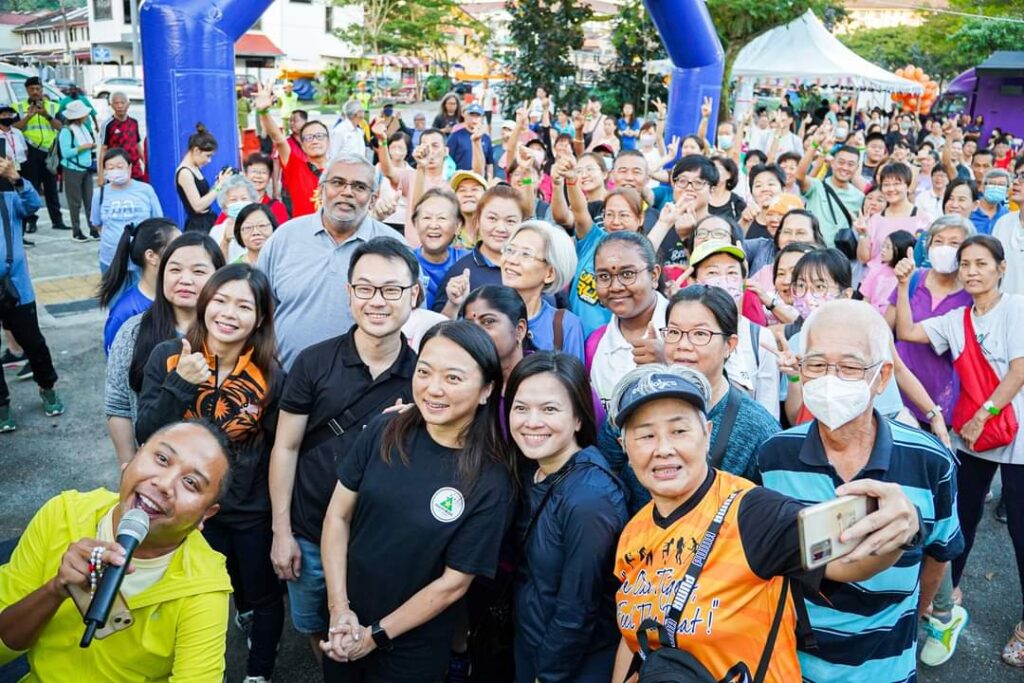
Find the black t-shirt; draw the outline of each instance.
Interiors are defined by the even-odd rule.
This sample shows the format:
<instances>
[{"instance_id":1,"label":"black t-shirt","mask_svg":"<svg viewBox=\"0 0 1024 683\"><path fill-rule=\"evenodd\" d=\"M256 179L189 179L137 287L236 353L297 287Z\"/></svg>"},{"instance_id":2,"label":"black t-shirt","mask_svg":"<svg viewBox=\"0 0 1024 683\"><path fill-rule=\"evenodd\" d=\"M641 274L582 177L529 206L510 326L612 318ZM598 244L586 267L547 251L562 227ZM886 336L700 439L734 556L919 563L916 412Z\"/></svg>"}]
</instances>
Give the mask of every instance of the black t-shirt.
<instances>
[{"instance_id":1,"label":"black t-shirt","mask_svg":"<svg viewBox=\"0 0 1024 683\"><path fill-rule=\"evenodd\" d=\"M512 494L511 478L498 463L486 462L473 488L467 494L454 469L462 452L436 444L423 426L413 431L407 444L408 464L403 464L398 453L392 453L390 466L379 455L382 434L395 415L381 416L369 423L346 458L339 461L337 478L344 487L359 494L351 525L347 559L348 598L361 623L373 623L391 613L428 584L440 577L446 567L471 575L494 577ZM440 681L447 666L457 610L450 608L428 622L394 639L394 649L366 664L387 681Z\"/></svg>"},{"instance_id":2,"label":"black t-shirt","mask_svg":"<svg viewBox=\"0 0 1024 683\"><path fill-rule=\"evenodd\" d=\"M719 206L715 206L709 203L708 206L708 214L728 218L738 222L746 207L746 202L738 195L731 191L729 200L724 204Z\"/></svg>"},{"instance_id":3,"label":"black t-shirt","mask_svg":"<svg viewBox=\"0 0 1024 683\"><path fill-rule=\"evenodd\" d=\"M755 219L751 224L745 235L745 239L766 238L771 240L772 236L765 225L762 224Z\"/></svg>"},{"instance_id":4,"label":"black t-shirt","mask_svg":"<svg viewBox=\"0 0 1024 683\"><path fill-rule=\"evenodd\" d=\"M279 409L295 414L308 415L304 442L300 448L291 505L292 532L314 542L319 542L323 519L336 481L336 465L346 457L360 432L371 419L400 398L405 402L411 402L411 380L417 357L402 337L401 352L392 367L374 379L358 354L353 336L354 326L349 333L323 341L300 352L287 378ZM345 431L341 436L334 436L327 425L332 420Z\"/></svg>"},{"instance_id":5,"label":"black t-shirt","mask_svg":"<svg viewBox=\"0 0 1024 683\"><path fill-rule=\"evenodd\" d=\"M686 243L679 236L677 232L673 229L668 232L657 249L658 260L663 266L668 265L675 265L684 269L688 266L689 253L686 247ZM674 278L679 275L673 275ZM665 276L669 277L670 273Z\"/></svg>"}]
</instances>

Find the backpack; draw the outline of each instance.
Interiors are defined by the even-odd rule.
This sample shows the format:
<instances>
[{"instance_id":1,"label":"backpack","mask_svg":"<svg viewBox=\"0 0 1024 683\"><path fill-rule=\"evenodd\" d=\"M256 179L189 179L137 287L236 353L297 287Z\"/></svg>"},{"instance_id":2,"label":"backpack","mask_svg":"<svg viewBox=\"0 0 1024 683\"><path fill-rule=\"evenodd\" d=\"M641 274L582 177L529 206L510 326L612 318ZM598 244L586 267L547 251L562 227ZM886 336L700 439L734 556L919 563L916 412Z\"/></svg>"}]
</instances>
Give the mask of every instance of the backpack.
<instances>
[{"instance_id":1,"label":"backpack","mask_svg":"<svg viewBox=\"0 0 1024 683\"><path fill-rule=\"evenodd\" d=\"M56 176L60 168L60 162L61 158L59 141L55 140L49 151L45 160L45 165L48 172L52 175Z\"/></svg>"}]
</instances>

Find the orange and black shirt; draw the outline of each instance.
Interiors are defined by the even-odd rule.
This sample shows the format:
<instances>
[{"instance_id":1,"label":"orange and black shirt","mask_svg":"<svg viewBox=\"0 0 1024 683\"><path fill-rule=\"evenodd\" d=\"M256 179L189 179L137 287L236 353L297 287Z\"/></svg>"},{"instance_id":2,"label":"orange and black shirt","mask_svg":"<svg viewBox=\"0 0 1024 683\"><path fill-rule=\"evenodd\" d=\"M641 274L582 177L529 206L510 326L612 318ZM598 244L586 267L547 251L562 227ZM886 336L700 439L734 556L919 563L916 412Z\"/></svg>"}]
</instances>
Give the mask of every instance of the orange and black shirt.
<instances>
[{"instance_id":1,"label":"orange and black shirt","mask_svg":"<svg viewBox=\"0 0 1024 683\"><path fill-rule=\"evenodd\" d=\"M808 591L816 592L824 570L807 573L800 566L797 514L802 504L729 473L712 470L692 497L667 517L662 517L651 502L639 511L623 530L617 547L615 573L621 584L616 594L617 624L632 652L638 651L637 628L649 616L663 624L678 583L682 580L705 533L725 499L736 490L740 492L727 513L718 536L681 617L676 635L676 645L698 658L717 680L740 661L753 672L761 658L786 576L802 582ZM796 618L792 600L788 599L765 682L786 683L802 680L796 650Z\"/></svg>"}]
</instances>

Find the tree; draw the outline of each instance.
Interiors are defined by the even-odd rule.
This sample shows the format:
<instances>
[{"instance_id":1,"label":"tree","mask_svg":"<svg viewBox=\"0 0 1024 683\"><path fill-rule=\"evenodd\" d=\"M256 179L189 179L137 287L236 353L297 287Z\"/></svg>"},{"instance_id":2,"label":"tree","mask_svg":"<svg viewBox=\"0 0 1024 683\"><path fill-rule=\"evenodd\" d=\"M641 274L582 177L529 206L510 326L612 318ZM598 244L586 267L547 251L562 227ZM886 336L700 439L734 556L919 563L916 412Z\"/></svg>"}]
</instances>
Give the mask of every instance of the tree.
<instances>
[{"instance_id":1,"label":"tree","mask_svg":"<svg viewBox=\"0 0 1024 683\"><path fill-rule=\"evenodd\" d=\"M477 31L483 27L461 10L455 0L331 0L336 7L359 6L363 9L363 22L354 23L335 31L336 37L361 48L363 56L387 53L410 53L431 52L436 56L444 51L450 33L460 28L471 26Z\"/></svg>"},{"instance_id":2,"label":"tree","mask_svg":"<svg viewBox=\"0 0 1024 683\"><path fill-rule=\"evenodd\" d=\"M607 94L601 100L610 110L619 111L623 103L630 102L636 106L638 112L642 114L648 101L654 98L667 99L667 90L660 75L646 75L646 63L666 58L666 51L648 14L642 0L632 0L622 6L616 16L610 39L617 53L615 61L602 77L599 83L601 94Z\"/></svg>"},{"instance_id":3,"label":"tree","mask_svg":"<svg viewBox=\"0 0 1024 683\"><path fill-rule=\"evenodd\" d=\"M810 8L820 17L826 17L830 20L839 20L846 16L838 0L707 0L707 6L725 50L725 64L720 111L720 118L727 117L727 103L729 99L729 86L732 67L741 49L752 40L775 27L786 24L802 15Z\"/></svg>"},{"instance_id":4,"label":"tree","mask_svg":"<svg viewBox=\"0 0 1024 683\"><path fill-rule=\"evenodd\" d=\"M544 87L560 103L570 105L582 99L583 89L575 83L576 67L572 59L573 52L583 46L584 37L583 24L592 17L592 9L578 0L507 0L506 8L511 16L510 29L511 41L518 48L510 59L510 69L517 77L510 84L505 102L507 113L511 113L519 104L532 98L537 87Z\"/></svg>"}]
</instances>

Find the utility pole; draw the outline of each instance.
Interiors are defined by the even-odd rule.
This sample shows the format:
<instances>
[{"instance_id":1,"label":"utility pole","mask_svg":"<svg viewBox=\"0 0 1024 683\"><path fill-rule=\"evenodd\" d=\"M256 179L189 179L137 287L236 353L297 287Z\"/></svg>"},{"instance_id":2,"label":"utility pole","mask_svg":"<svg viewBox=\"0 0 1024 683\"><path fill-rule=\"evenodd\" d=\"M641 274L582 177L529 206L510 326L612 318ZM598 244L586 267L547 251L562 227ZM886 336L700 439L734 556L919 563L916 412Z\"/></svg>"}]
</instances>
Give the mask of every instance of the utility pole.
<instances>
[{"instance_id":1,"label":"utility pole","mask_svg":"<svg viewBox=\"0 0 1024 683\"><path fill-rule=\"evenodd\" d=\"M132 35L132 76L137 78L140 74L137 71L140 65L141 59L141 54L139 32L139 21L137 0L129 0L131 29Z\"/></svg>"},{"instance_id":2,"label":"utility pole","mask_svg":"<svg viewBox=\"0 0 1024 683\"><path fill-rule=\"evenodd\" d=\"M70 66L73 62L73 56L71 47L70 36L65 0L60 0L60 10L63 22L65 45L65 62ZM69 74L65 74L65 76L70 76L70 72Z\"/></svg>"}]
</instances>

